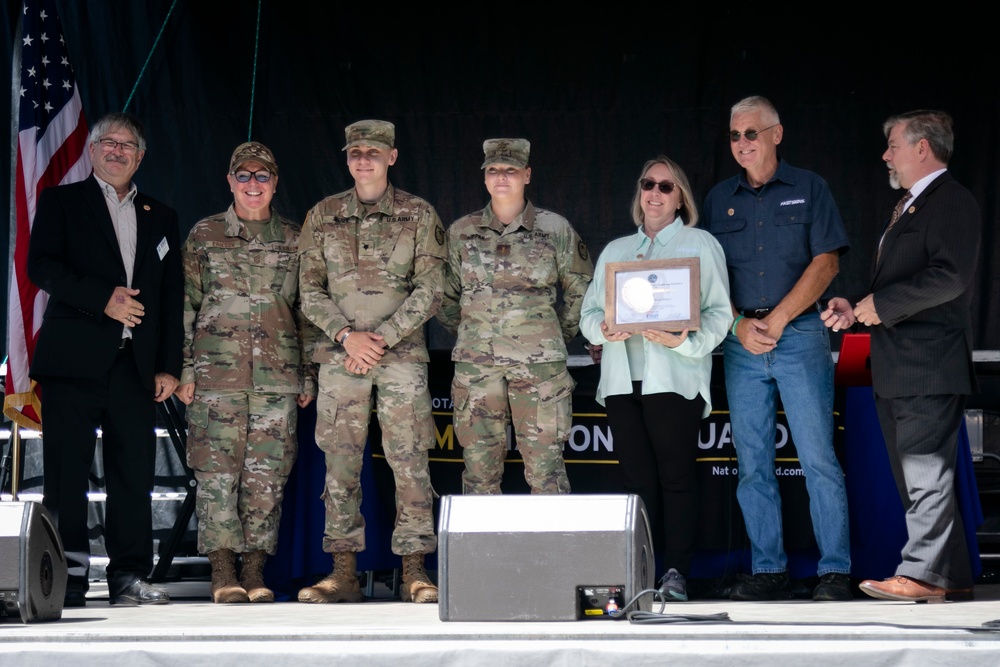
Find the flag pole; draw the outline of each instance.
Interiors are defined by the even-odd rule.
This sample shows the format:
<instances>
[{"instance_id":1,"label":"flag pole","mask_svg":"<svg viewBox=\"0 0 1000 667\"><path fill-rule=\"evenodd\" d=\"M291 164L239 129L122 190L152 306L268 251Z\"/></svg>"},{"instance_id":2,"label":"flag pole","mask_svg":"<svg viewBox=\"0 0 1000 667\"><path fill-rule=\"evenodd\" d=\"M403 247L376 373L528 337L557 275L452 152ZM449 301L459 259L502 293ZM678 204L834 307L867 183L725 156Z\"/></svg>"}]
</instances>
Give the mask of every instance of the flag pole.
<instances>
[{"instance_id":1,"label":"flag pole","mask_svg":"<svg viewBox=\"0 0 1000 667\"><path fill-rule=\"evenodd\" d=\"M7 260L7 286L11 287L14 268L14 258L17 228L16 213L16 193L17 155L19 120L19 97L21 66L21 49L14 47L12 57L11 123L10 132L10 158L11 162L9 190L10 198L8 203L9 221L9 251ZM19 425L15 419L11 419L10 456L11 500L16 503L19 498L21 471L21 453ZM19 15L14 44L20 43L23 33L23 20ZM10 331L5 325L4 329L6 350L10 349ZM0 479L4 475L0 469Z\"/></svg>"},{"instance_id":2,"label":"flag pole","mask_svg":"<svg viewBox=\"0 0 1000 667\"><path fill-rule=\"evenodd\" d=\"M12 501L17 502L19 495L19 490L22 470L21 463L21 442L19 430L20 426L16 422L12 422L11 438L12 452L11 485L12 497Z\"/></svg>"}]
</instances>

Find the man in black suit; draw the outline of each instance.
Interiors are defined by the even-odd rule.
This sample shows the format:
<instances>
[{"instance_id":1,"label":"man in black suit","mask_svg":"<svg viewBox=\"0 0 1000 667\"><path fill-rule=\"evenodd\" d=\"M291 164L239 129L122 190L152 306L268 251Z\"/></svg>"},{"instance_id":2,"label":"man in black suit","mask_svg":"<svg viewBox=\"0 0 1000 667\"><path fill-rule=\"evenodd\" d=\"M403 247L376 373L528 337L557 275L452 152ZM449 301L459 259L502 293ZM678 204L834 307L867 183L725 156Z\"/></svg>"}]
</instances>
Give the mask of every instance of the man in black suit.
<instances>
[{"instance_id":1,"label":"man in black suit","mask_svg":"<svg viewBox=\"0 0 1000 667\"><path fill-rule=\"evenodd\" d=\"M183 286L177 216L172 209L138 192L131 180L146 152L142 125L128 114L112 113L98 121L89 134L89 152L94 175L81 182L42 191L33 225L28 257L28 277L50 295L31 366L31 377L41 385L43 405L44 504L55 516L70 570L65 606L84 606L89 577L88 488L98 426L103 430L103 459L107 494L105 540L109 561L107 572L111 605L163 604L170 601L166 593L144 581L153 566L151 502L155 455L155 404L171 396L181 371Z\"/></svg>"},{"instance_id":2,"label":"man in black suit","mask_svg":"<svg viewBox=\"0 0 1000 667\"><path fill-rule=\"evenodd\" d=\"M952 118L945 112L920 110L889 118L882 127L889 143L883 159L888 165L891 186L907 190L886 225L871 270L871 292L852 308L846 298L833 299L821 317L835 331L858 322L871 329L871 363L876 406L896 484L905 509L908 538L895 576L884 581L866 580L859 587L867 594L880 599L935 602L973 598L971 565L954 489L958 436L967 395L977 389L972 360L970 305L979 250L981 214L972 194L946 171L953 148Z\"/></svg>"}]
</instances>

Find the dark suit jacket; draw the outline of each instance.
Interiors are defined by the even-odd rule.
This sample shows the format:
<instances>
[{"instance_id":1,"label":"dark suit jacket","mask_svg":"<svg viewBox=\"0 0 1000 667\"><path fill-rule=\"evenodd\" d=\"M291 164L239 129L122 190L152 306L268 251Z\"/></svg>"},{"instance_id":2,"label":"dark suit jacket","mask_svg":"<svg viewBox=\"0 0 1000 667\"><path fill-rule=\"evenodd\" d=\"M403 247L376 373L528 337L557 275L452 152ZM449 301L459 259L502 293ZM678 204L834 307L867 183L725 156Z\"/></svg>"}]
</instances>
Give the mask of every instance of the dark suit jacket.
<instances>
[{"instance_id":1,"label":"dark suit jacket","mask_svg":"<svg viewBox=\"0 0 1000 667\"><path fill-rule=\"evenodd\" d=\"M977 387L972 361L972 332L970 308L974 277L979 253L981 214L972 194L946 171L933 181L916 199L911 201L884 240L880 259L873 260L871 271L871 290L882 325L871 328L871 358L874 389L878 395L887 398L921 395L973 393Z\"/></svg>"},{"instance_id":2,"label":"dark suit jacket","mask_svg":"<svg viewBox=\"0 0 1000 667\"><path fill-rule=\"evenodd\" d=\"M27 264L29 279L50 295L30 368L31 377L41 382L46 377L98 378L109 371L119 350L123 324L106 316L103 311L116 287L126 285L126 271L109 211L97 181L92 176L80 182L46 189L41 193L31 233ZM141 290L135 298L146 308L141 324L133 328L133 352L142 381L153 390L155 374L163 372L180 378L183 340L183 282L177 214L167 206L138 192L134 200L137 226L137 245L132 287Z\"/></svg>"}]
</instances>

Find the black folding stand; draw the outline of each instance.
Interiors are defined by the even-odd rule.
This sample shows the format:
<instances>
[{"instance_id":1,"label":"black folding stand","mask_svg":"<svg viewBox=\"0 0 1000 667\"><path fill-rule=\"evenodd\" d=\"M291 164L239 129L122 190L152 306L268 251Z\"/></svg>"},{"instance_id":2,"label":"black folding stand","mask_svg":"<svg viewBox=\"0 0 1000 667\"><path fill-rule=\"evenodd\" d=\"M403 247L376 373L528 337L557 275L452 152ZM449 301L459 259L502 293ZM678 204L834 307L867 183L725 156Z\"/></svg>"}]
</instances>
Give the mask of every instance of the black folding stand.
<instances>
[{"instance_id":1,"label":"black folding stand","mask_svg":"<svg viewBox=\"0 0 1000 667\"><path fill-rule=\"evenodd\" d=\"M166 580L166 576L177 550L184 538L188 524L194 512L196 495L196 482L193 471L186 465L186 433L183 420L178 411L175 397L171 396L158 404L160 413L171 441L187 477L188 481L187 493L170 534L165 541L161 541L158 560L150 576L151 582L161 582Z\"/></svg>"}]
</instances>

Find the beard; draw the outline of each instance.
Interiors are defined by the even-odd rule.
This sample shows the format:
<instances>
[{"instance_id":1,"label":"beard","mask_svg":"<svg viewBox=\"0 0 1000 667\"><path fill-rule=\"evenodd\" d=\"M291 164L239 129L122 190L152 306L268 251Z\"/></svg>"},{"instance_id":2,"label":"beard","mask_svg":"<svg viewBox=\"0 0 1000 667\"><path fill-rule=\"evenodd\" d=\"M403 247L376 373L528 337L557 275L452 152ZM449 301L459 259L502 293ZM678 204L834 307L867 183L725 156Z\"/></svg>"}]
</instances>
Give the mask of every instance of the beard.
<instances>
[{"instance_id":1,"label":"beard","mask_svg":"<svg viewBox=\"0 0 1000 667\"><path fill-rule=\"evenodd\" d=\"M901 184L897 172L891 169L889 171L889 183L892 188L896 190L901 189Z\"/></svg>"}]
</instances>

